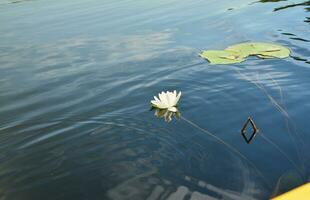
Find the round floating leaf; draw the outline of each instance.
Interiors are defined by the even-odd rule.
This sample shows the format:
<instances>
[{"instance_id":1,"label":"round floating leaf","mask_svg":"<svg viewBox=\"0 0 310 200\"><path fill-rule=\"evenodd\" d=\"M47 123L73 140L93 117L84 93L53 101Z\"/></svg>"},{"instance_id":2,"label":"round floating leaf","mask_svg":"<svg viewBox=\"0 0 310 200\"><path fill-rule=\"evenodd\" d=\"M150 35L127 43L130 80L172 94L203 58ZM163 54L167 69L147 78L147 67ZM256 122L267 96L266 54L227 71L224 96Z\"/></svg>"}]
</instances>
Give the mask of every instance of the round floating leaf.
<instances>
[{"instance_id":1,"label":"round floating leaf","mask_svg":"<svg viewBox=\"0 0 310 200\"><path fill-rule=\"evenodd\" d=\"M245 59L240 53L231 51L223 50L225 51L219 50L210 50L206 51L202 51L202 52L200 55L201 57L206 59L212 64L229 64L238 63L244 61Z\"/></svg>"},{"instance_id":2,"label":"round floating leaf","mask_svg":"<svg viewBox=\"0 0 310 200\"><path fill-rule=\"evenodd\" d=\"M267 43L253 42L249 42L245 43L242 43L230 46L224 50L232 51L240 54L244 57L251 56L249 55L254 55L264 59L269 58L285 58L289 56L290 52L288 48L279 45Z\"/></svg>"}]
</instances>

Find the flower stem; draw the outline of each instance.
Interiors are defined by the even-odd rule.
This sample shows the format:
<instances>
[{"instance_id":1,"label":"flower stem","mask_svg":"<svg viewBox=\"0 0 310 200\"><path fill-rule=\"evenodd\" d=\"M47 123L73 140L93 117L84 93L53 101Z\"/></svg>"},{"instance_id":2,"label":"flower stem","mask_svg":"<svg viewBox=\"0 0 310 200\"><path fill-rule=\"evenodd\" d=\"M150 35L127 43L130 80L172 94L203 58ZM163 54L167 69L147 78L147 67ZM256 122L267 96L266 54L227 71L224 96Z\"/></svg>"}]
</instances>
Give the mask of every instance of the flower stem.
<instances>
[{"instance_id":1,"label":"flower stem","mask_svg":"<svg viewBox=\"0 0 310 200\"><path fill-rule=\"evenodd\" d=\"M193 122L189 120L182 116L181 115L181 119L188 123L192 126L203 132L207 134L211 137L215 139L217 141L225 146L239 156L244 160L252 167L253 167L257 174L263 179L265 183L268 187L270 189L271 189L271 185L270 184L267 180L267 179L263 174L255 165L252 161L251 161L244 155L238 150L234 147L229 144L220 138L209 131L203 128L202 128Z\"/></svg>"}]
</instances>

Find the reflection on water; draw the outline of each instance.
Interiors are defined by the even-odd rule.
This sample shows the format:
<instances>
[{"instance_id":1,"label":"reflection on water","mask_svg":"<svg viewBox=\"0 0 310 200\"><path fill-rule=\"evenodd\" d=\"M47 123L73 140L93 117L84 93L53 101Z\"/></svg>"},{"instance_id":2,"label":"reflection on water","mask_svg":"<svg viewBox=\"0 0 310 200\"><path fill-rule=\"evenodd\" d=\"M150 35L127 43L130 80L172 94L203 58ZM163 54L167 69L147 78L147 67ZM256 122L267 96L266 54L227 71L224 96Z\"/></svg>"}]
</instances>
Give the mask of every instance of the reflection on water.
<instances>
[{"instance_id":1,"label":"reflection on water","mask_svg":"<svg viewBox=\"0 0 310 200\"><path fill-rule=\"evenodd\" d=\"M260 3L264 3L275 2L288 1L286 0L259 0Z\"/></svg>"},{"instance_id":2,"label":"reflection on water","mask_svg":"<svg viewBox=\"0 0 310 200\"><path fill-rule=\"evenodd\" d=\"M11 4L17 4L25 2L30 2L35 0L5 0L1 2L0 1L0 5Z\"/></svg>"},{"instance_id":3,"label":"reflection on water","mask_svg":"<svg viewBox=\"0 0 310 200\"><path fill-rule=\"evenodd\" d=\"M289 3L283 6L280 6L273 9L274 12L279 11L286 9L291 8L302 6L306 8L304 8L306 12L309 12L310 10L310 1L303 1L305 2L295 3ZM263 3L272 2L276 2L287 1L285 0L260 0L259 2ZM304 21L304 22L309 23L309 17L305 17L307 18ZM310 40L306 40L304 41L308 41Z\"/></svg>"},{"instance_id":4,"label":"reflection on water","mask_svg":"<svg viewBox=\"0 0 310 200\"><path fill-rule=\"evenodd\" d=\"M306 39L300 38L294 34L290 33L281 33L284 35L291 36L293 37L288 37L293 40L297 40L305 42L310 42L310 41Z\"/></svg>"},{"instance_id":5,"label":"reflection on water","mask_svg":"<svg viewBox=\"0 0 310 200\"><path fill-rule=\"evenodd\" d=\"M0 157L0 200L95 199L267 199L309 180L309 153L308 114L310 110L310 87L308 2L296 1L293 6L273 12L274 8L291 5L292 1L262 1L252 4L253 0L225 1L178 1L174 0L146 1L79 0L69 1L37 1L5 1L0 7ZM250 59L237 65L211 66L197 55L203 49L222 49L229 45L247 41L257 41L278 43L291 49L292 57L283 60L275 59L266 60ZM182 100L180 120L174 120L173 114L155 110L149 111L149 101L158 90L182 90ZM248 116L252 116L260 131L250 145L246 144L240 134L240 128ZM153 114L163 118L158 121ZM213 135L205 134L210 130Z\"/></svg>"},{"instance_id":6,"label":"reflection on water","mask_svg":"<svg viewBox=\"0 0 310 200\"><path fill-rule=\"evenodd\" d=\"M172 112L167 109L162 109L154 108L155 112L155 116L159 118L164 118L166 122L170 122L172 120L172 116L173 117L178 120L180 119L181 115L182 114L178 111L176 112Z\"/></svg>"},{"instance_id":7,"label":"reflection on water","mask_svg":"<svg viewBox=\"0 0 310 200\"><path fill-rule=\"evenodd\" d=\"M277 194L281 194L292 189L296 187L296 185L302 185L303 181L299 174L294 171L288 171L284 173L279 179L273 193L275 194L272 196L276 196Z\"/></svg>"},{"instance_id":8,"label":"reflection on water","mask_svg":"<svg viewBox=\"0 0 310 200\"><path fill-rule=\"evenodd\" d=\"M255 195L260 192L258 188L255 188L255 183L248 182L248 186L244 191L240 193L220 188L201 180L191 177L185 175L183 178L184 184L192 184L196 185L197 189L193 190L184 185L178 186L174 191L170 191L169 186L171 186L171 182L166 180L161 181L159 180L153 179L154 185L151 189L151 193L144 199L156 199L179 200L184 199L195 200L206 199L210 200L221 199L227 199L236 200L243 199L254 200L255 198L247 194ZM132 199L137 196L134 195L142 191L136 191L135 187L122 188L122 185L119 186L113 190L109 191L109 197L112 199ZM139 180L142 181L143 176L139 176L132 180L128 180L129 184L127 185L135 186ZM206 190L213 194L209 195L201 192L201 190ZM142 185L144 183L139 183Z\"/></svg>"},{"instance_id":9,"label":"reflection on water","mask_svg":"<svg viewBox=\"0 0 310 200\"><path fill-rule=\"evenodd\" d=\"M282 9L292 8L298 6L308 6L304 9L307 11L309 11L310 7L309 8L310 4L310 1L306 1L301 3L296 3L290 4L276 8L275 7L274 11L284 10Z\"/></svg>"},{"instance_id":10,"label":"reflection on water","mask_svg":"<svg viewBox=\"0 0 310 200\"><path fill-rule=\"evenodd\" d=\"M297 6L305 6L305 8L304 8L306 12L309 12L310 10L310 1L304 1L306 2L298 3L289 4L287 5L278 7L273 10L275 11L279 11L290 8L293 8ZM309 23L309 17L306 17L304 21L304 22ZM301 40L304 41L309 42L309 40ZM299 37L298 39L300 39Z\"/></svg>"}]
</instances>

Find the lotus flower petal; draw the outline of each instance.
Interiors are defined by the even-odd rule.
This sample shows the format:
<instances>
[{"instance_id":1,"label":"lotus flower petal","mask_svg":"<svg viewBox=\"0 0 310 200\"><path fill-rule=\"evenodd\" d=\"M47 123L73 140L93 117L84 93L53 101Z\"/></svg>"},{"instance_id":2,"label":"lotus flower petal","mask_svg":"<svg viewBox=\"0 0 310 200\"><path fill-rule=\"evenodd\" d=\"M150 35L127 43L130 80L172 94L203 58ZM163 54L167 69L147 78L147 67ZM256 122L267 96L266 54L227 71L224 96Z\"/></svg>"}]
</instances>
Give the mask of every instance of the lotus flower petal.
<instances>
[{"instance_id":1,"label":"lotus flower petal","mask_svg":"<svg viewBox=\"0 0 310 200\"><path fill-rule=\"evenodd\" d=\"M176 106L181 96L181 92L178 93L178 95L175 89L173 92L168 91L159 93L158 96L154 96L154 100L151 100L151 102L152 106L161 109L167 109L172 112L177 112L177 110Z\"/></svg>"}]
</instances>

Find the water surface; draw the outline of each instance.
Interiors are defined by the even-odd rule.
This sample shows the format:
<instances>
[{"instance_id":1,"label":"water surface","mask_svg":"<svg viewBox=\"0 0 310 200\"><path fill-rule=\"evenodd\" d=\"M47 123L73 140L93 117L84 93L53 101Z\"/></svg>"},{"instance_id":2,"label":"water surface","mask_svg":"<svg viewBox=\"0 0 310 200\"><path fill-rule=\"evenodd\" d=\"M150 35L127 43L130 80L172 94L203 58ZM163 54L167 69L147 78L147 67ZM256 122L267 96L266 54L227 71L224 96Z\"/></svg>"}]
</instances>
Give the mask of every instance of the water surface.
<instances>
[{"instance_id":1,"label":"water surface","mask_svg":"<svg viewBox=\"0 0 310 200\"><path fill-rule=\"evenodd\" d=\"M127 199L265 199L288 190L309 180L309 151L310 140L308 124L310 105L310 56L309 1L296 0L270 1L237 0L233 1L199 0L191 1L161 0L157 1L131 0L114 1L84 0L69 1L33 0L1 0L0 5L0 78L0 200ZM202 49L222 49L233 44L247 41L273 42L288 47L292 52L292 57L285 59L260 60L253 58L236 65L211 65L197 56ZM248 162L223 145L183 120L174 120L167 124L163 119L157 119L149 108L149 102L160 90L182 90L179 109L182 115L199 126L210 131L247 156ZM252 116L260 132L250 144L246 144L239 132L248 117ZM277 148L266 141L264 136L276 144Z\"/></svg>"}]
</instances>

